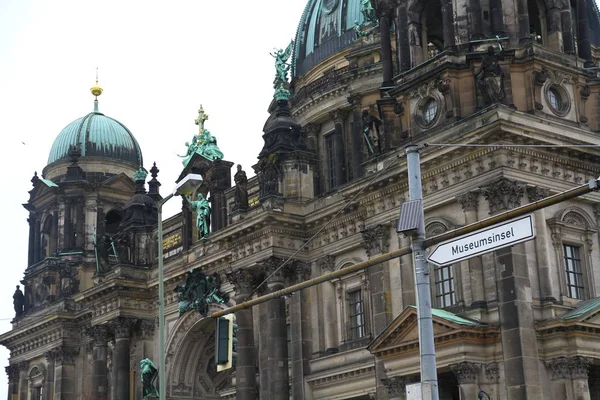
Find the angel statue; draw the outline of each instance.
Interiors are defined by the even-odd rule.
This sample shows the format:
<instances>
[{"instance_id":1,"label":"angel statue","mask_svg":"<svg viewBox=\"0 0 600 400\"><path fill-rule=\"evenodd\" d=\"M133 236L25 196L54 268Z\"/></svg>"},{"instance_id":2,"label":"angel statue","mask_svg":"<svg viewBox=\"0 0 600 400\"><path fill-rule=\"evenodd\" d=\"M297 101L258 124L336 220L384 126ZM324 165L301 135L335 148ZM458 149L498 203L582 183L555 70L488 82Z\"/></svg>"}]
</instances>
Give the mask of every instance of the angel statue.
<instances>
[{"instance_id":1,"label":"angel statue","mask_svg":"<svg viewBox=\"0 0 600 400\"><path fill-rule=\"evenodd\" d=\"M158 372L156 367L150 359L146 358L141 360L141 381L143 385L143 398L158 398L159 394L155 386L154 387L154 382L158 376Z\"/></svg>"},{"instance_id":2,"label":"angel statue","mask_svg":"<svg viewBox=\"0 0 600 400\"><path fill-rule=\"evenodd\" d=\"M276 51L274 53L270 53L271 56L275 58L275 62L276 74L274 81L274 88L276 89L283 83L287 83L288 79L288 74L290 67L288 60L290 57L292 52L294 41L293 43L293 39L284 51L284 49L273 49Z\"/></svg>"}]
</instances>

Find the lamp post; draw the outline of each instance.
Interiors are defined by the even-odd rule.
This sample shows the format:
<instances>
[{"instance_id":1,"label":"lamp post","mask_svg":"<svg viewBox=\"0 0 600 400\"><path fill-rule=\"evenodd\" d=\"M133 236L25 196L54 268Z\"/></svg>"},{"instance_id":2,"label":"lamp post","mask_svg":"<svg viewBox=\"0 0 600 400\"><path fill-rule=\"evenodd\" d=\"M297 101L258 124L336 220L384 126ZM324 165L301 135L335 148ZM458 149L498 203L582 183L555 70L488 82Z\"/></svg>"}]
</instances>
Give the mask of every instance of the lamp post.
<instances>
[{"instance_id":1,"label":"lamp post","mask_svg":"<svg viewBox=\"0 0 600 400\"><path fill-rule=\"evenodd\" d=\"M202 179L201 175L195 174L189 174L179 182L175 187L172 193L159 201L157 205L158 227L157 237L158 245L158 275L159 317L159 366L158 370L159 380L159 400L166 400L166 368L165 345L165 319L164 296L164 276L163 241L162 206L175 195L185 195L190 193L202 184Z\"/></svg>"}]
</instances>

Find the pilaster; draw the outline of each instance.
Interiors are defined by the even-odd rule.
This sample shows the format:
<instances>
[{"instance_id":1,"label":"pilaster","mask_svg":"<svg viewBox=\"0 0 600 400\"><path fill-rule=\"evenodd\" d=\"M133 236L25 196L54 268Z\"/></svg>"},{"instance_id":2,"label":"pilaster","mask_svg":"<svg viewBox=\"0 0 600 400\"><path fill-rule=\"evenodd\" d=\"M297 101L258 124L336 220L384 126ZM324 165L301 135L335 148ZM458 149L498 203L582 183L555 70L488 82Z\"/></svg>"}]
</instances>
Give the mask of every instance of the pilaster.
<instances>
[{"instance_id":1,"label":"pilaster","mask_svg":"<svg viewBox=\"0 0 600 400\"><path fill-rule=\"evenodd\" d=\"M471 308L486 308L485 293L485 286L482 261L480 256L471 258L468 260L471 295ZM461 204L465 217L465 224L470 224L478 221L478 216L477 212L479 203L479 197L480 193L477 191L470 191L458 196L457 197L457 201Z\"/></svg>"},{"instance_id":2,"label":"pilaster","mask_svg":"<svg viewBox=\"0 0 600 400\"><path fill-rule=\"evenodd\" d=\"M119 317L111 322L111 327L114 331L115 337L115 344L113 362L114 379L113 383L115 386L115 400L128 400L130 396L130 362L131 338L133 329L137 323L137 319Z\"/></svg>"},{"instance_id":3,"label":"pilaster","mask_svg":"<svg viewBox=\"0 0 600 400\"><path fill-rule=\"evenodd\" d=\"M75 368L75 359L78 353L78 348L60 347L53 350L55 363L54 376L54 400L75 400L77 396L75 385L75 379L76 375Z\"/></svg>"},{"instance_id":4,"label":"pilaster","mask_svg":"<svg viewBox=\"0 0 600 400\"><path fill-rule=\"evenodd\" d=\"M333 283L328 281L321 284L320 286L322 297L321 301L323 314L323 335L325 351L325 355L334 354L338 352L338 341L336 299L335 287ZM316 261L321 270L321 274L333 272L335 265L335 257L330 255L326 255Z\"/></svg>"},{"instance_id":5,"label":"pilaster","mask_svg":"<svg viewBox=\"0 0 600 400\"><path fill-rule=\"evenodd\" d=\"M449 365L452 371L456 377L459 384L460 399L474 399L478 398L478 389L479 383L478 376L482 365L465 361L460 363Z\"/></svg>"},{"instance_id":6,"label":"pilaster","mask_svg":"<svg viewBox=\"0 0 600 400\"><path fill-rule=\"evenodd\" d=\"M92 400L106 400L108 395L109 388L108 387L107 351L109 336L108 326L102 325L97 325L89 328L85 333L93 338L93 355L92 378Z\"/></svg>"}]
</instances>

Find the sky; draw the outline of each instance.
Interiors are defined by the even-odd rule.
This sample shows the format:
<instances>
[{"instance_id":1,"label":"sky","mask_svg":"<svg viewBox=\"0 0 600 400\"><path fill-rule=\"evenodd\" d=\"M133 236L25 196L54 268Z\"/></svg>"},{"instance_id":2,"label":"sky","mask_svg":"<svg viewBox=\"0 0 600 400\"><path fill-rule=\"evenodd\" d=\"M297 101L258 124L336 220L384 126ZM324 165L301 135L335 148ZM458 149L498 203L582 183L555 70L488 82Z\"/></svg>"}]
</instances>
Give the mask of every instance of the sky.
<instances>
[{"instance_id":1,"label":"sky","mask_svg":"<svg viewBox=\"0 0 600 400\"><path fill-rule=\"evenodd\" d=\"M3 215L0 227L0 241L5 249L2 259L0 286L0 332L9 331L14 314L12 295L26 268L28 235L27 212L21 205L27 201L34 171L41 173L46 164L52 143L61 130L72 121L93 111L93 98L89 90L94 83L97 66L104 93L99 97L99 111L125 124L138 140L142 150L146 169L157 163L162 194L170 192L182 168L181 160L177 155L186 153L185 144L198 130L194 123L201 103L209 117L206 126L217 139L226 160L242 165L249 177L263 143L262 128L268 116L267 110L273 94L274 60L270 55L274 48L283 48L293 39L306 0L232 0L228 1L184 0L164 1L114 0L92 1L82 0L0 0L0 133L2 140L0 209ZM172 201L164 206L165 217L179 212L180 202ZM0 372L0 398L7 397L7 378L2 368ZM0 346L0 368L8 364L8 351Z\"/></svg>"}]
</instances>

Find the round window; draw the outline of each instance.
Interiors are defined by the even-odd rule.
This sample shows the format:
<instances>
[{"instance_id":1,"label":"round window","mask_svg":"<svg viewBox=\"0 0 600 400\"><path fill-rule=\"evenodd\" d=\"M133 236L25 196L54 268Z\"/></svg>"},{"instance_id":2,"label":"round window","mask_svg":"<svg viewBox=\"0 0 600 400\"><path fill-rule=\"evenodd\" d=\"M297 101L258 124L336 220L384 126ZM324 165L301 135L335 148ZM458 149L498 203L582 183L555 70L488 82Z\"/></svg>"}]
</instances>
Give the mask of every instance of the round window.
<instances>
[{"instance_id":1,"label":"round window","mask_svg":"<svg viewBox=\"0 0 600 400\"><path fill-rule=\"evenodd\" d=\"M562 108L562 100L560 95L556 89L552 88L551 88L548 93L548 97L550 105L553 109L560 111Z\"/></svg>"},{"instance_id":2,"label":"round window","mask_svg":"<svg viewBox=\"0 0 600 400\"><path fill-rule=\"evenodd\" d=\"M437 115L438 107L437 101L434 99L429 99L425 105L424 109L423 110L423 121L427 124L431 124L435 119Z\"/></svg>"},{"instance_id":3,"label":"round window","mask_svg":"<svg viewBox=\"0 0 600 400\"><path fill-rule=\"evenodd\" d=\"M546 95L546 100L549 107L552 112L557 115L562 116L566 115L569 111L570 107L569 97L565 89L558 85L552 85L547 88Z\"/></svg>"}]
</instances>

